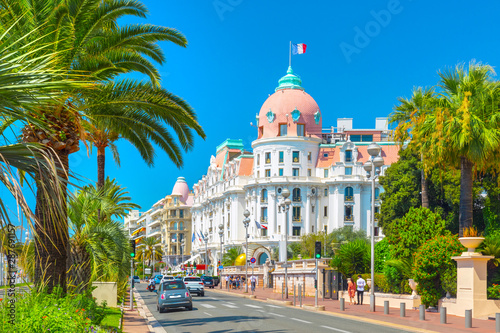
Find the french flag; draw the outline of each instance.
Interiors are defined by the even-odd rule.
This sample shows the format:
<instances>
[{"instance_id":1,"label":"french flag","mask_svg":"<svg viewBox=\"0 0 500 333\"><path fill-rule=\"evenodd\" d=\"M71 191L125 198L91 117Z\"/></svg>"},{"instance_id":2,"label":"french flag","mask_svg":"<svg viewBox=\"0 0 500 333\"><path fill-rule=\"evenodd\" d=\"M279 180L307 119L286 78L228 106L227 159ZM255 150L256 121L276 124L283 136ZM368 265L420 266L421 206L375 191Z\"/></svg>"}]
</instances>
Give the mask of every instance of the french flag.
<instances>
[{"instance_id":1,"label":"french flag","mask_svg":"<svg viewBox=\"0 0 500 333\"><path fill-rule=\"evenodd\" d=\"M192 238L192 242L194 242L195 238L195 233L193 232Z\"/></svg>"},{"instance_id":2,"label":"french flag","mask_svg":"<svg viewBox=\"0 0 500 333\"><path fill-rule=\"evenodd\" d=\"M304 54L306 51L307 45L302 43L298 43L300 44L292 44L292 53L293 55L300 54Z\"/></svg>"},{"instance_id":3,"label":"french flag","mask_svg":"<svg viewBox=\"0 0 500 333\"><path fill-rule=\"evenodd\" d=\"M261 224L257 221L255 220L256 225L258 229L267 229L265 230L269 229L265 226Z\"/></svg>"}]
</instances>

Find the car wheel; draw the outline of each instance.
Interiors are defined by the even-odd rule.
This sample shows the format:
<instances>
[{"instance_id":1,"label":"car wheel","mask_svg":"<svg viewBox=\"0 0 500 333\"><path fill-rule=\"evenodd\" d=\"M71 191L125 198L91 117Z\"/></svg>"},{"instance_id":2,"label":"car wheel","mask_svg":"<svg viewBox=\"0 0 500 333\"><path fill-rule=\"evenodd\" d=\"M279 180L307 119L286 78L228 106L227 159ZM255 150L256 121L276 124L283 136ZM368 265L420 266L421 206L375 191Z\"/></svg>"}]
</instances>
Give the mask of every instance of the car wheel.
<instances>
[{"instance_id":1,"label":"car wheel","mask_svg":"<svg viewBox=\"0 0 500 333\"><path fill-rule=\"evenodd\" d=\"M163 309L161 306L159 309L159 313L163 313L166 312L166 309Z\"/></svg>"},{"instance_id":2,"label":"car wheel","mask_svg":"<svg viewBox=\"0 0 500 333\"><path fill-rule=\"evenodd\" d=\"M199 295L203 297L204 296L204 292L203 292Z\"/></svg>"},{"instance_id":3,"label":"car wheel","mask_svg":"<svg viewBox=\"0 0 500 333\"><path fill-rule=\"evenodd\" d=\"M193 306L192 305L185 308L188 310L191 311L193 310Z\"/></svg>"}]
</instances>

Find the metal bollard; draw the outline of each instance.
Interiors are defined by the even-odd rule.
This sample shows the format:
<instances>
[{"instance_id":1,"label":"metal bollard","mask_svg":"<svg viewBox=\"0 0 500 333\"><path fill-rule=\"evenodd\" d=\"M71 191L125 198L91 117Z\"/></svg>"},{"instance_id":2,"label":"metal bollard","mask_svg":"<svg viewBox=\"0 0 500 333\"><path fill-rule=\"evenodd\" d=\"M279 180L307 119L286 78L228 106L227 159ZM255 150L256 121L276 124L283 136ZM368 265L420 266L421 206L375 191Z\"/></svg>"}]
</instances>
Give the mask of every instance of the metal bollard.
<instances>
[{"instance_id":1,"label":"metal bollard","mask_svg":"<svg viewBox=\"0 0 500 333\"><path fill-rule=\"evenodd\" d=\"M405 317L405 303L401 302L403 303L400 303L400 317Z\"/></svg>"},{"instance_id":2,"label":"metal bollard","mask_svg":"<svg viewBox=\"0 0 500 333\"><path fill-rule=\"evenodd\" d=\"M500 333L500 313L496 313L495 317L496 323L496 333Z\"/></svg>"},{"instance_id":3,"label":"metal bollard","mask_svg":"<svg viewBox=\"0 0 500 333\"><path fill-rule=\"evenodd\" d=\"M389 301L385 300L387 301L384 301L384 314L387 315L389 314Z\"/></svg>"},{"instance_id":4,"label":"metal bollard","mask_svg":"<svg viewBox=\"0 0 500 333\"><path fill-rule=\"evenodd\" d=\"M298 292L299 302L299 306L302 307L302 296L301 289L302 285L300 283L298 286Z\"/></svg>"},{"instance_id":5,"label":"metal bollard","mask_svg":"<svg viewBox=\"0 0 500 333\"><path fill-rule=\"evenodd\" d=\"M472 311L471 309L469 310L465 310L465 328L472 328Z\"/></svg>"},{"instance_id":6,"label":"metal bollard","mask_svg":"<svg viewBox=\"0 0 500 333\"><path fill-rule=\"evenodd\" d=\"M419 319L423 321L425 321L425 305L421 304L419 307Z\"/></svg>"},{"instance_id":7,"label":"metal bollard","mask_svg":"<svg viewBox=\"0 0 500 333\"><path fill-rule=\"evenodd\" d=\"M282 300L284 297L284 285L282 282Z\"/></svg>"},{"instance_id":8,"label":"metal bollard","mask_svg":"<svg viewBox=\"0 0 500 333\"><path fill-rule=\"evenodd\" d=\"M446 314L447 312L446 307L441 307L440 310L440 323L442 324L446 324L447 322Z\"/></svg>"},{"instance_id":9,"label":"metal bollard","mask_svg":"<svg viewBox=\"0 0 500 333\"><path fill-rule=\"evenodd\" d=\"M345 300L344 298L340 298L340 311L345 311Z\"/></svg>"},{"instance_id":10,"label":"metal bollard","mask_svg":"<svg viewBox=\"0 0 500 333\"><path fill-rule=\"evenodd\" d=\"M303 291L303 298L305 302L306 294L306 288L304 283L304 285L303 288L304 286Z\"/></svg>"},{"instance_id":11,"label":"metal bollard","mask_svg":"<svg viewBox=\"0 0 500 333\"><path fill-rule=\"evenodd\" d=\"M294 283L293 288L293 306L296 306L296 286Z\"/></svg>"}]
</instances>

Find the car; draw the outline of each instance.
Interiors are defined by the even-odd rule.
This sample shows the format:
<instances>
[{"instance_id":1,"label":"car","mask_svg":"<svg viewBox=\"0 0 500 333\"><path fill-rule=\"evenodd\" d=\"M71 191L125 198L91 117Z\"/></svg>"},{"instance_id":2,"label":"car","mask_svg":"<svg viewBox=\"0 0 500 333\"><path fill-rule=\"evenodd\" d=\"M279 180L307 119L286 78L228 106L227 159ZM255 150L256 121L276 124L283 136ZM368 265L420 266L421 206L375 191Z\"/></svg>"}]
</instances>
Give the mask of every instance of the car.
<instances>
[{"instance_id":1,"label":"car","mask_svg":"<svg viewBox=\"0 0 500 333\"><path fill-rule=\"evenodd\" d=\"M214 288L214 279L210 276L204 276L203 275L202 280L204 283L205 287L212 288Z\"/></svg>"},{"instance_id":2,"label":"car","mask_svg":"<svg viewBox=\"0 0 500 333\"><path fill-rule=\"evenodd\" d=\"M173 280L169 280L160 284L159 288L157 292L157 309L160 314L166 311L171 308L185 307L188 311L193 309L192 297L186 286L182 281Z\"/></svg>"},{"instance_id":3,"label":"car","mask_svg":"<svg viewBox=\"0 0 500 333\"><path fill-rule=\"evenodd\" d=\"M174 276L164 275L163 276L160 282L161 283L162 283L166 281L170 281L175 280Z\"/></svg>"},{"instance_id":4,"label":"car","mask_svg":"<svg viewBox=\"0 0 500 333\"><path fill-rule=\"evenodd\" d=\"M140 279L139 276L134 276L133 279L135 285L135 283L139 284L140 283Z\"/></svg>"},{"instance_id":5,"label":"car","mask_svg":"<svg viewBox=\"0 0 500 333\"><path fill-rule=\"evenodd\" d=\"M183 281L190 293L191 294L196 294L203 297L204 295L204 283L200 277L192 276L187 276L189 277L184 277Z\"/></svg>"},{"instance_id":6,"label":"car","mask_svg":"<svg viewBox=\"0 0 500 333\"><path fill-rule=\"evenodd\" d=\"M162 274L158 274L154 276L154 280L156 284L160 284L161 280L163 277L163 275Z\"/></svg>"}]
</instances>

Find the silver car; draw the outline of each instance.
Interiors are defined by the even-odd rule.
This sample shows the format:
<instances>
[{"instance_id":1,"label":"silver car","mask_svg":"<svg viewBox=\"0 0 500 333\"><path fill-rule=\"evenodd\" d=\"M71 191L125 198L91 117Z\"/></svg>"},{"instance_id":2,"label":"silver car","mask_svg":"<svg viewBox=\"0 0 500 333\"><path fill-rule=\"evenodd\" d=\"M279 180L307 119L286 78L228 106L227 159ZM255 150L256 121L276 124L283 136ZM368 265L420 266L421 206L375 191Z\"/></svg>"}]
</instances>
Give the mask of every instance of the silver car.
<instances>
[{"instance_id":1,"label":"silver car","mask_svg":"<svg viewBox=\"0 0 500 333\"><path fill-rule=\"evenodd\" d=\"M166 281L160 284L159 288L157 290L157 310L161 313L165 312L169 308L184 307L188 310L193 310L192 298L190 293L183 282L178 280L172 280L170 281Z\"/></svg>"}]
</instances>

